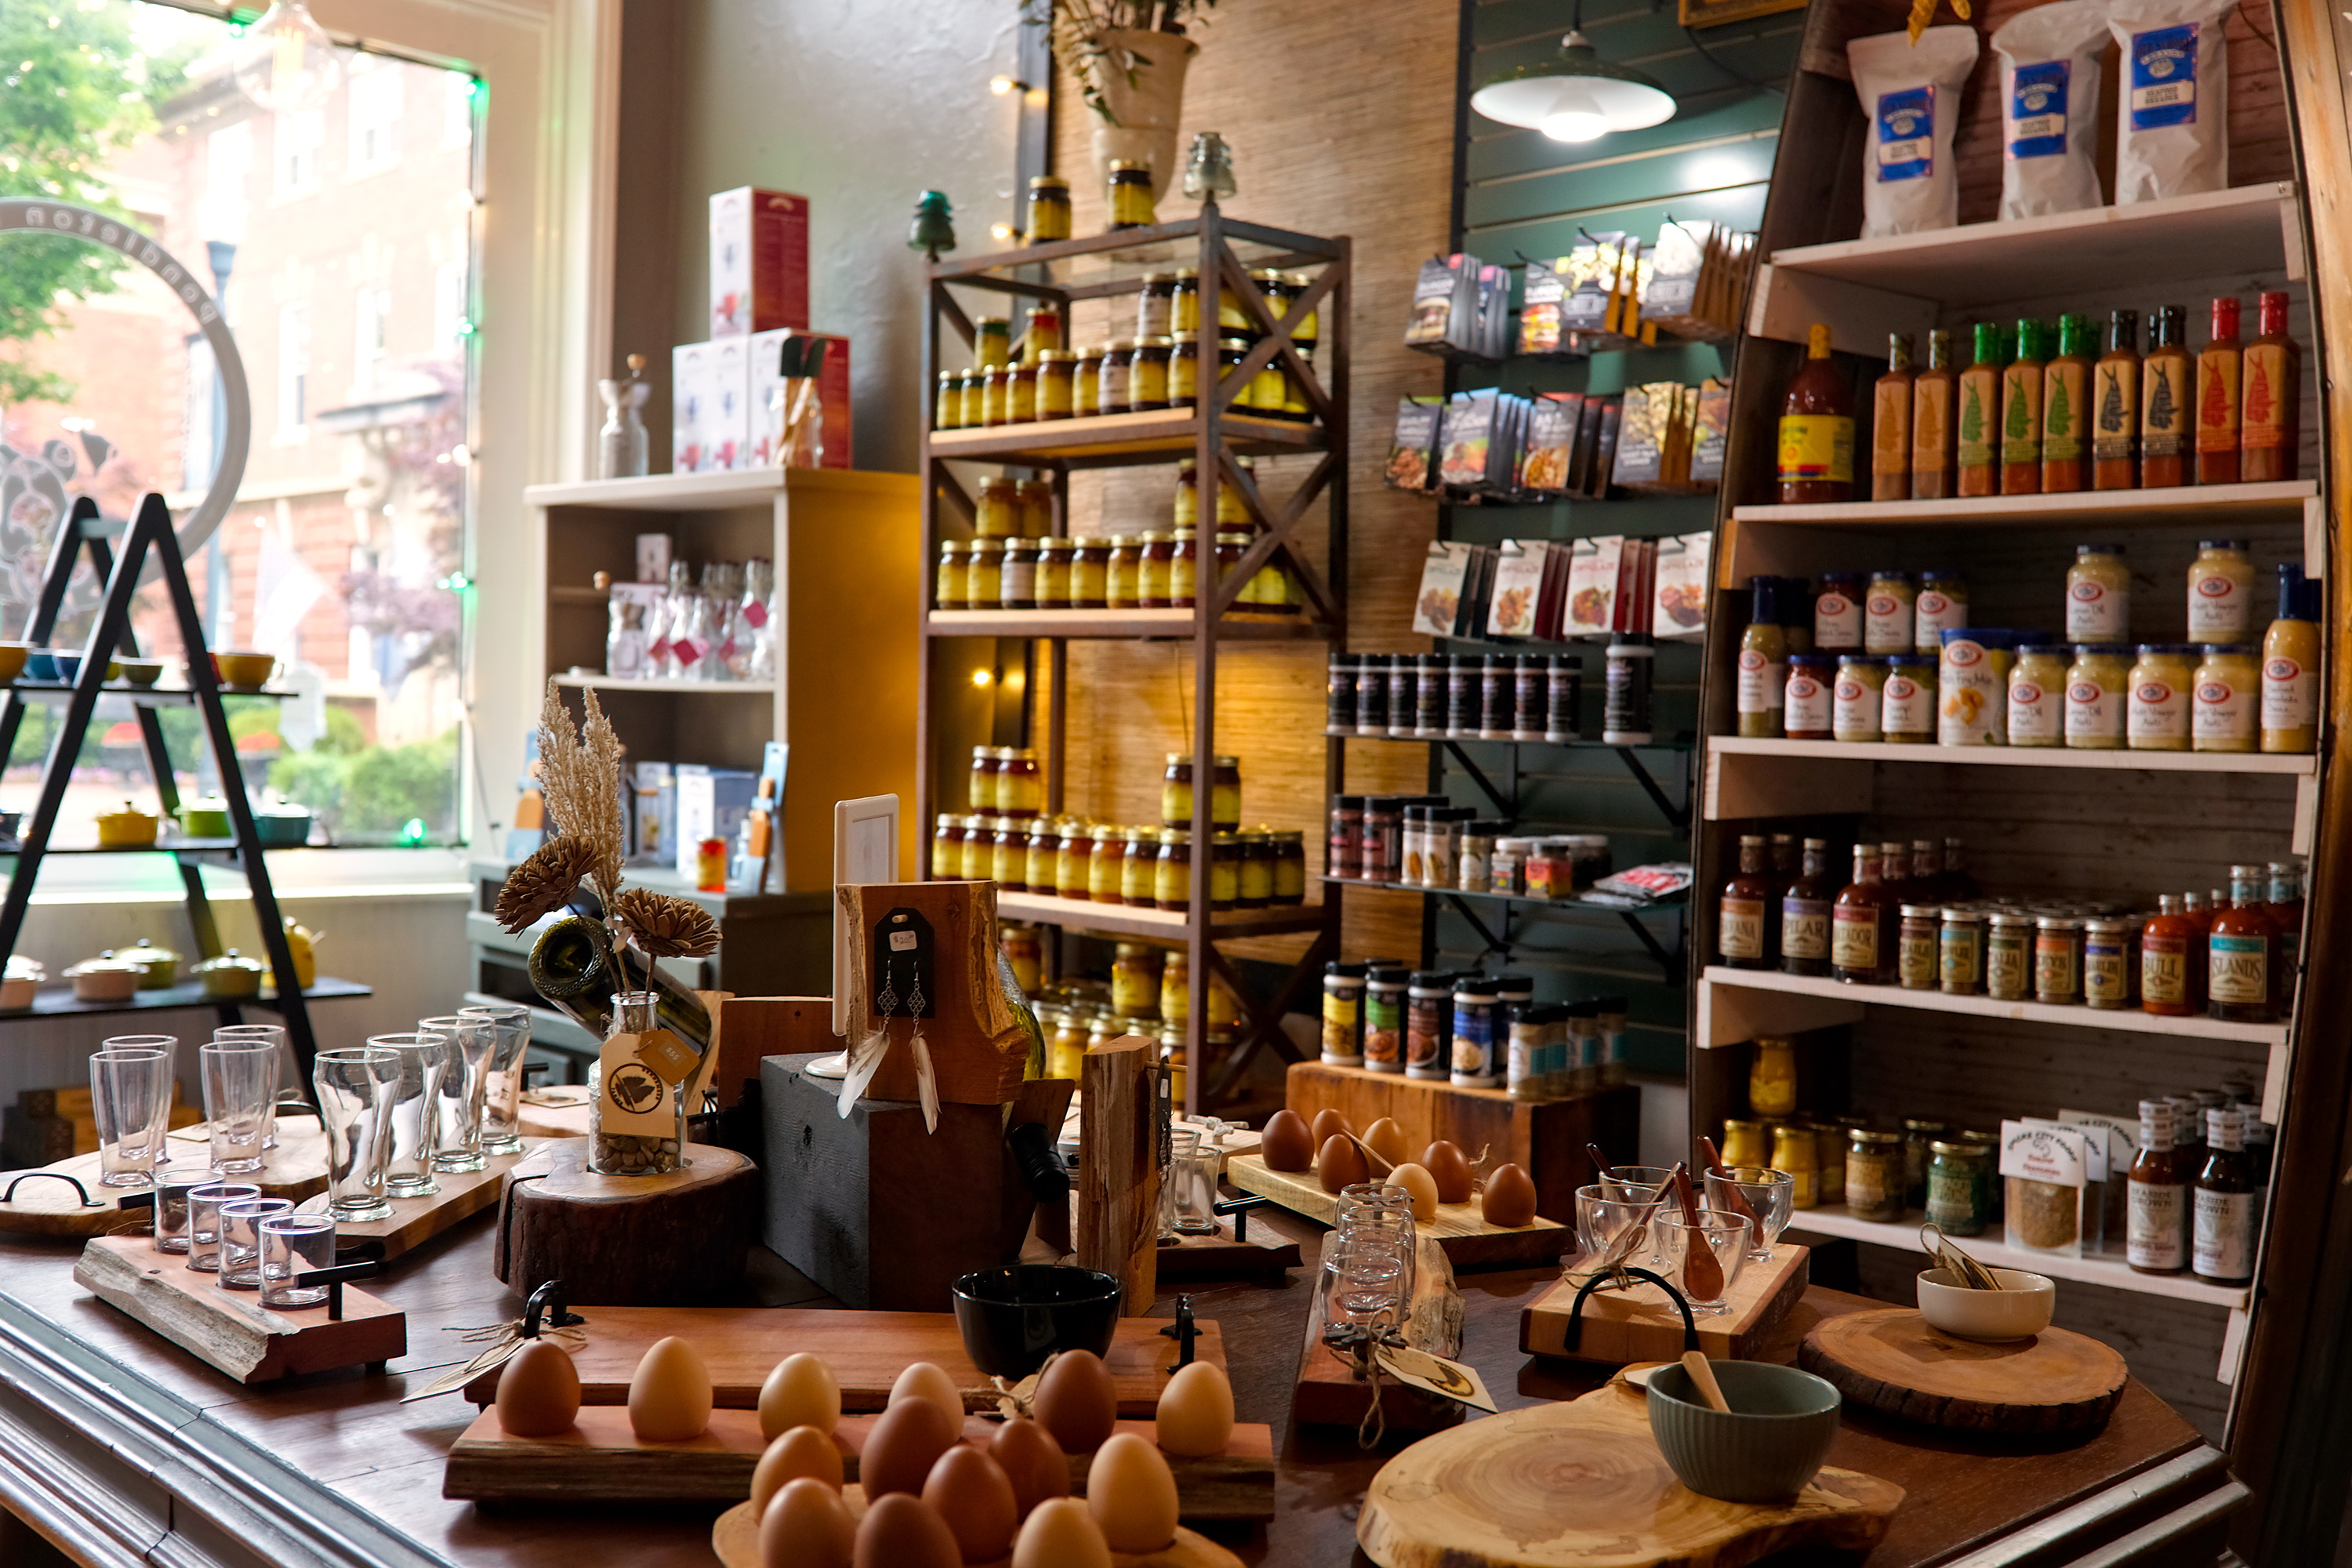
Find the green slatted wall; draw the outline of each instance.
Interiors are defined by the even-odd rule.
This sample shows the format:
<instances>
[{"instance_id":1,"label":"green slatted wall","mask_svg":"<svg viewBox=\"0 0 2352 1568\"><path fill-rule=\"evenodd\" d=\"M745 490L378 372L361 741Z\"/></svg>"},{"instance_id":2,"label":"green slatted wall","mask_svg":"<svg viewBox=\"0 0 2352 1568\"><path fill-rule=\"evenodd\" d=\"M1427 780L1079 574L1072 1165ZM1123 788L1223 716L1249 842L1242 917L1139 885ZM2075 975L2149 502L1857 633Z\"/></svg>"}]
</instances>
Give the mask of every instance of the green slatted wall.
<instances>
[{"instance_id":1,"label":"green slatted wall","mask_svg":"<svg viewBox=\"0 0 2352 1568\"><path fill-rule=\"evenodd\" d=\"M1676 25L1673 0L1585 0L1582 29L1604 58L1648 71L1678 98L1678 114L1662 126L1571 146L1471 115L1463 164L1461 247L1501 265L1567 254L1582 227L1654 235L1668 216L1754 227L1760 217L1781 115L1780 93L1737 82L1728 72L1774 85L1785 80L1797 57L1801 11L1706 30L1698 36L1714 65ZM1645 925L1675 957L1672 973L1611 915L1512 906L1512 969L1535 975L1541 997L1567 999L1615 991L1633 998L1628 1053L1636 1069L1678 1078L1683 1070L1685 1000L1678 920L1654 917ZM1472 741L1466 753L1499 786L1517 769L1521 821L1533 828L1609 833L1618 866L1689 858L1688 834L1669 821L1614 752L1598 747L1513 746ZM1685 533L1713 526L1715 498L1703 496L1444 509L1439 525L1448 537L1476 540ZM1599 355L1582 363L1528 362L1455 367L1453 387L1609 392L1656 379L1695 382L1730 370L1715 346L1664 343L1654 349ZM1472 40L1471 84L1555 51L1573 13L1561 0L1467 0ZM1695 735L1699 654L1692 643L1661 644L1657 734ZM1433 931L1441 961L1468 963L1486 943L1478 931L1442 899ZM1638 755L1676 804L1692 799L1691 751L1658 747ZM1600 649L1588 651L1585 734L1599 734ZM1475 785L1449 765L1444 787L1461 804L1483 804ZM1502 904L1472 900L1469 909L1499 936Z\"/></svg>"}]
</instances>

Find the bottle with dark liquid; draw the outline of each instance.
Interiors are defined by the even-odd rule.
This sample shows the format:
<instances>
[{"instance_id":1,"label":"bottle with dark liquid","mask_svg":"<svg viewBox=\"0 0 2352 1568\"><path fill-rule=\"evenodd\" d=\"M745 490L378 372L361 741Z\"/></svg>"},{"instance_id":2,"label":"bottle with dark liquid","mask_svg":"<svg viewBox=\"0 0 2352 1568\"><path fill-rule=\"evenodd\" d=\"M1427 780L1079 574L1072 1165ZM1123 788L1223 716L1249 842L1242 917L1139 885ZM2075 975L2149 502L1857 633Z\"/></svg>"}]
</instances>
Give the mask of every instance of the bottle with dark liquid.
<instances>
[{"instance_id":1,"label":"bottle with dark liquid","mask_svg":"<svg viewBox=\"0 0 2352 1568\"><path fill-rule=\"evenodd\" d=\"M1911 885L1908 895L1910 901L1924 903L1940 903L1950 898L1943 868L1941 849L1937 842L1932 839L1913 840L1910 858Z\"/></svg>"},{"instance_id":2,"label":"bottle with dark liquid","mask_svg":"<svg viewBox=\"0 0 2352 1568\"><path fill-rule=\"evenodd\" d=\"M2001 390L2000 457L2001 493L2007 495L2040 493L2044 380L2042 322L2025 318L2017 324L2017 357L2004 368Z\"/></svg>"},{"instance_id":3,"label":"bottle with dark liquid","mask_svg":"<svg viewBox=\"0 0 2352 1568\"><path fill-rule=\"evenodd\" d=\"M1937 327L1929 332L1928 365L1914 378L1911 417L1910 495L1913 499L1948 499L1956 493L1954 434L1958 378L1952 367L1951 331Z\"/></svg>"},{"instance_id":4,"label":"bottle with dark liquid","mask_svg":"<svg viewBox=\"0 0 2352 1568\"><path fill-rule=\"evenodd\" d=\"M2088 436L2093 412L2091 391L2093 326L2089 317L2071 313L2061 316L2057 353L2043 369L2041 490L2044 493L2068 493L2089 489L2091 442Z\"/></svg>"},{"instance_id":5,"label":"bottle with dark liquid","mask_svg":"<svg viewBox=\"0 0 2352 1568\"><path fill-rule=\"evenodd\" d=\"M2216 911L2208 938L2209 973L2208 982L2209 1015L2217 1019L2240 1022L2272 1022L2276 1016L2277 931L2264 901L2263 867L2243 864L2231 866L2228 907Z\"/></svg>"},{"instance_id":6,"label":"bottle with dark liquid","mask_svg":"<svg viewBox=\"0 0 2352 1568\"><path fill-rule=\"evenodd\" d=\"M2300 869L2294 861L2269 862L2265 908L2275 926L2278 939L2279 1005L2282 1015L2291 1006L2306 901Z\"/></svg>"},{"instance_id":7,"label":"bottle with dark liquid","mask_svg":"<svg viewBox=\"0 0 2352 1568\"><path fill-rule=\"evenodd\" d=\"M1882 886L1880 850L1874 845L1857 845L1853 851L1853 879L1838 892L1832 910L1832 968L1836 979L1851 984L1878 984L1883 980L1887 946L1883 931L1886 910L1892 907Z\"/></svg>"},{"instance_id":8,"label":"bottle with dark liquid","mask_svg":"<svg viewBox=\"0 0 2352 1568\"><path fill-rule=\"evenodd\" d=\"M1828 878L1826 840L1808 837L1803 844L1801 870L1781 899L1780 950L1781 971L1793 974L1820 976L1831 973L1832 907L1838 889Z\"/></svg>"},{"instance_id":9,"label":"bottle with dark liquid","mask_svg":"<svg viewBox=\"0 0 2352 1568\"><path fill-rule=\"evenodd\" d=\"M1779 425L1778 474L1780 500L1783 505L1842 502L1853 500L1854 430L1852 387L1848 377L1832 362L1831 328L1817 322L1809 329L1808 359L1788 385Z\"/></svg>"},{"instance_id":10,"label":"bottle with dark liquid","mask_svg":"<svg viewBox=\"0 0 2352 1568\"><path fill-rule=\"evenodd\" d=\"M1944 841L1943 867L1948 901L1961 902L1974 900L1980 896L1980 889L1975 879L1965 870L1963 840L1956 837L1948 837Z\"/></svg>"},{"instance_id":11,"label":"bottle with dark liquid","mask_svg":"<svg viewBox=\"0 0 2352 1568\"><path fill-rule=\"evenodd\" d=\"M1766 912L1770 895L1763 836L1745 835L1738 839L1738 871L1724 884L1718 904L1718 949L1727 966L1742 969L1763 969L1770 965L1766 939Z\"/></svg>"},{"instance_id":12,"label":"bottle with dark liquid","mask_svg":"<svg viewBox=\"0 0 2352 1568\"><path fill-rule=\"evenodd\" d=\"M2105 352L2092 368L2091 441L2093 455L2093 488L2099 490L2129 489L2138 485L2139 356L2137 311L2114 310L2106 328Z\"/></svg>"},{"instance_id":13,"label":"bottle with dark liquid","mask_svg":"<svg viewBox=\"0 0 2352 1568\"><path fill-rule=\"evenodd\" d=\"M1961 497L1990 496L2000 492L2000 394L2003 363L2000 329L1996 323L1979 322L1974 326L1972 362L1957 378L1956 459L1957 494Z\"/></svg>"},{"instance_id":14,"label":"bottle with dark liquid","mask_svg":"<svg viewBox=\"0 0 2352 1568\"><path fill-rule=\"evenodd\" d=\"M2293 480L2298 475L2300 347L2288 335L2288 296L2283 291L2264 291L2258 297L2258 336L2244 346L2242 366L2241 479L2246 482Z\"/></svg>"},{"instance_id":15,"label":"bottle with dark liquid","mask_svg":"<svg viewBox=\"0 0 2352 1568\"><path fill-rule=\"evenodd\" d=\"M2126 1179L2126 1261L2134 1271L2153 1274L2181 1273L2186 1268L2186 1201L2189 1173L2182 1153L2175 1148L2173 1108L2164 1100L2145 1100L2139 1102L2140 1126L2139 1146Z\"/></svg>"},{"instance_id":16,"label":"bottle with dark liquid","mask_svg":"<svg viewBox=\"0 0 2352 1568\"><path fill-rule=\"evenodd\" d=\"M2195 379L2193 363L2185 347L2185 310L2179 306L2165 306L2155 312L2151 324L2149 351L2141 364L2140 488L2156 489L2183 486L2189 482Z\"/></svg>"},{"instance_id":17,"label":"bottle with dark liquid","mask_svg":"<svg viewBox=\"0 0 2352 1568\"><path fill-rule=\"evenodd\" d=\"M1873 500L1899 500L1911 495L1909 468L1913 440L1912 419L1916 374L1912 366L1912 341L1909 333L1890 333L1887 372L1875 382L1873 416L1872 497Z\"/></svg>"},{"instance_id":18,"label":"bottle with dark liquid","mask_svg":"<svg viewBox=\"0 0 2352 1568\"><path fill-rule=\"evenodd\" d=\"M2210 339L2198 358L2195 428L2197 484L2232 484L2240 480L2242 396L2242 347L2240 338L2241 303L2233 295L2213 300Z\"/></svg>"},{"instance_id":19,"label":"bottle with dark liquid","mask_svg":"<svg viewBox=\"0 0 2352 1568\"><path fill-rule=\"evenodd\" d=\"M1777 961L1780 952L1782 903L1785 894L1799 874L1801 863L1796 837L1789 833L1776 833L1769 836L1767 849L1767 879L1769 891L1766 907L1767 951Z\"/></svg>"},{"instance_id":20,"label":"bottle with dark liquid","mask_svg":"<svg viewBox=\"0 0 2352 1568\"><path fill-rule=\"evenodd\" d=\"M2242 1113L2236 1109L2218 1109L2206 1112L2208 1154L2196 1182L2193 1201L2191 1261L2197 1278L2216 1285L2245 1285L2252 1280L2260 1186L2253 1159L2244 1151Z\"/></svg>"},{"instance_id":21,"label":"bottle with dark liquid","mask_svg":"<svg viewBox=\"0 0 2352 1568\"><path fill-rule=\"evenodd\" d=\"M614 976L584 917L570 914L553 923L535 941L528 963L529 976L541 997L557 1007L601 1041L610 1031L613 993L637 991L644 983L639 975ZM655 966L651 977L659 1023L676 1032L698 1052L708 1047L712 1035L711 1020L700 998Z\"/></svg>"}]
</instances>

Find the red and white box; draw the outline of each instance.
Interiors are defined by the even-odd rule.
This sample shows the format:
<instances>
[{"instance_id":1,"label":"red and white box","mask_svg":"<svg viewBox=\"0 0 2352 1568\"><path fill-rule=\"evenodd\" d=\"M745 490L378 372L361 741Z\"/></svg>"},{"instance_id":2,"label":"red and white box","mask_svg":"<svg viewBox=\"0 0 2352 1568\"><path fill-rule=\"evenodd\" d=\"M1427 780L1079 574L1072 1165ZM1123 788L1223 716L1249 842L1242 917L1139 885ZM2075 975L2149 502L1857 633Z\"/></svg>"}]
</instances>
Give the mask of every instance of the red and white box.
<instances>
[{"instance_id":1,"label":"red and white box","mask_svg":"<svg viewBox=\"0 0 2352 1568\"><path fill-rule=\"evenodd\" d=\"M758 332L749 342L749 408L751 431L748 455L740 467L771 467L781 461L777 447L782 433L782 411L774 407L774 393L781 384L782 345L788 329ZM801 334L824 338L827 345L817 382L823 420L821 468L846 469L852 466L851 428L851 340L846 334Z\"/></svg>"},{"instance_id":2,"label":"red and white box","mask_svg":"<svg viewBox=\"0 0 2352 1568\"><path fill-rule=\"evenodd\" d=\"M672 473L684 475L705 470L707 431L713 422L709 407L717 387L711 343L677 344L672 351Z\"/></svg>"},{"instance_id":3,"label":"red and white box","mask_svg":"<svg viewBox=\"0 0 2352 1568\"><path fill-rule=\"evenodd\" d=\"M745 336L783 328L807 329L810 321L809 202L804 196L746 186L716 194L709 198L709 330L712 340Z\"/></svg>"}]
</instances>

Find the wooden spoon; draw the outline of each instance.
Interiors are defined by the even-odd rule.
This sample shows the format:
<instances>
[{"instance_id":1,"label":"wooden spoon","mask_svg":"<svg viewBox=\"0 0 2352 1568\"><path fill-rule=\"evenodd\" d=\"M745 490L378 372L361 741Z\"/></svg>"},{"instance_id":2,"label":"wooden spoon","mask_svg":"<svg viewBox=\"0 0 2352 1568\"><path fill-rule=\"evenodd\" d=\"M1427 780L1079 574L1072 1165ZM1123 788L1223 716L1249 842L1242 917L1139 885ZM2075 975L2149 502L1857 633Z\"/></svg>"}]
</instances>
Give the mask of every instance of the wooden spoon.
<instances>
[{"instance_id":1,"label":"wooden spoon","mask_svg":"<svg viewBox=\"0 0 2352 1568\"><path fill-rule=\"evenodd\" d=\"M1688 1294L1697 1300L1713 1301L1722 1299L1727 1286L1721 1264L1715 1257L1703 1231L1698 1204L1685 1166L1678 1162L1671 1177L1686 1222L1693 1228L1683 1257L1684 1280Z\"/></svg>"},{"instance_id":2,"label":"wooden spoon","mask_svg":"<svg viewBox=\"0 0 2352 1568\"><path fill-rule=\"evenodd\" d=\"M1729 1408L1707 1358L1700 1350L1686 1350L1681 1356L1681 1362L1707 1406L1716 1412L1728 1414Z\"/></svg>"},{"instance_id":3,"label":"wooden spoon","mask_svg":"<svg viewBox=\"0 0 2352 1568\"><path fill-rule=\"evenodd\" d=\"M1760 1243L1764 1235L1763 1221L1737 1185L1731 1169L1722 1162L1717 1146L1710 1137L1701 1135L1697 1141L1706 1173L1718 1178L1727 1184L1720 1190L1733 1211L1748 1219Z\"/></svg>"}]
</instances>

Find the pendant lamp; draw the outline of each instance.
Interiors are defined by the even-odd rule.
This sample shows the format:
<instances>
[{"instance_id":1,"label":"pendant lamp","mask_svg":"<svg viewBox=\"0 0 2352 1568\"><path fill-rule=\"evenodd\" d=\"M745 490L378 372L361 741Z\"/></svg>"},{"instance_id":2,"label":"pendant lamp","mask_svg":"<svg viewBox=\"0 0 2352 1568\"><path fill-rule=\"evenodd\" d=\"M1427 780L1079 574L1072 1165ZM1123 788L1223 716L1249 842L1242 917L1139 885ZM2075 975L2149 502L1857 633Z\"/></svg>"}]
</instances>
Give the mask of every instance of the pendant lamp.
<instances>
[{"instance_id":1,"label":"pendant lamp","mask_svg":"<svg viewBox=\"0 0 2352 1568\"><path fill-rule=\"evenodd\" d=\"M1504 123L1539 131L1553 140L1568 142L1588 142L1610 132L1637 130L1662 123L1676 113L1676 100L1654 79L1638 69L1602 59L1580 30L1581 0L1559 55L1505 72L1482 86L1472 95L1471 105L1477 113Z\"/></svg>"}]
</instances>

